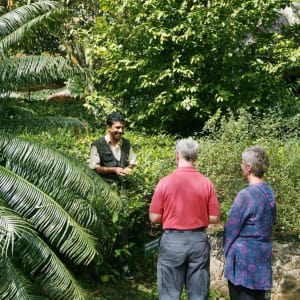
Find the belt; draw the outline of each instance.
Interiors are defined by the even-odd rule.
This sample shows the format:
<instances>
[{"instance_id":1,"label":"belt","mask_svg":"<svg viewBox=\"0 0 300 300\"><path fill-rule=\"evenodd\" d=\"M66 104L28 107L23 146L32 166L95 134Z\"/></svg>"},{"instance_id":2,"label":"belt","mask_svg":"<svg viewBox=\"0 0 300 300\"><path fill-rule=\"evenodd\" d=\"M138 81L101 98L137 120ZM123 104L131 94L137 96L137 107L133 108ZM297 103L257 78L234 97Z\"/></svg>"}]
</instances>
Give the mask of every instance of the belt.
<instances>
[{"instance_id":1,"label":"belt","mask_svg":"<svg viewBox=\"0 0 300 300\"><path fill-rule=\"evenodd\" d=\"M163 231L169 233L174 232L178 233L193 232L205 232L205 229L207 228L203 227L199 227L201 228L190 229L186 229L182 230L178 229L166 229Z\"/></svg>"}]
</instances>

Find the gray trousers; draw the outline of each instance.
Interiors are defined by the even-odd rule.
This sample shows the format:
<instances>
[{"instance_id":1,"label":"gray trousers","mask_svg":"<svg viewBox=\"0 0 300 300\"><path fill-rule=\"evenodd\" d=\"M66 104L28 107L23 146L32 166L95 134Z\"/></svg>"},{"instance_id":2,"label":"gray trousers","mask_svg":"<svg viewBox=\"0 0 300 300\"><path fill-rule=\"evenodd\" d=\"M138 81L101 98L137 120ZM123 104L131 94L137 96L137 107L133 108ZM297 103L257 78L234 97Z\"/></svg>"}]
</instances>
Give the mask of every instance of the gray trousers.
<instances>
[{"instance_id":1,"label":"gray trousers","mask_svg":"<svg viewBox=\"0 0 300 300\"><path fill-rule=\"evenodd\" d=\"M178 231L166 230L161 237L159 248L159 254L157 268L157 274L159 297L160 300L179 300L184 286L189 300L204 300L209 299L210 276L209 272L210 260L210 245L207 236L205 232L183 231Z\"/></svg>"}]
</instances>

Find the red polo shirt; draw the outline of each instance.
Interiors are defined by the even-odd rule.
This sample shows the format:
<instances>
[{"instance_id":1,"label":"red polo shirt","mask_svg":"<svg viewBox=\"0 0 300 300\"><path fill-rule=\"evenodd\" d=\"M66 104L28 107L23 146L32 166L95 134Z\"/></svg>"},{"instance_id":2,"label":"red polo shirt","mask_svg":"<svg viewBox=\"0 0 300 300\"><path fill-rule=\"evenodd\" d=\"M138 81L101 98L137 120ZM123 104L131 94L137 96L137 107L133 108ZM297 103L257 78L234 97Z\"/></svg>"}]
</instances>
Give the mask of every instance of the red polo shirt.
<instances>
[{"instance_id":1,"label":"red polo shirt","mask_svg":"<svg viewBox=\"0 0 300 300\"><path fill-rule=\"evenodd\" d=\"M155 189L149 210L150 213L154 213L162 215L162 225L164 229L183 229L181 230L193 229L201 227L207 227L209 223L209 216L215 216L220 214L220 208L213 185L209 179L205 177L193 167L179 167L172 173L161 179Z\"/></svg>"}]
</instances>

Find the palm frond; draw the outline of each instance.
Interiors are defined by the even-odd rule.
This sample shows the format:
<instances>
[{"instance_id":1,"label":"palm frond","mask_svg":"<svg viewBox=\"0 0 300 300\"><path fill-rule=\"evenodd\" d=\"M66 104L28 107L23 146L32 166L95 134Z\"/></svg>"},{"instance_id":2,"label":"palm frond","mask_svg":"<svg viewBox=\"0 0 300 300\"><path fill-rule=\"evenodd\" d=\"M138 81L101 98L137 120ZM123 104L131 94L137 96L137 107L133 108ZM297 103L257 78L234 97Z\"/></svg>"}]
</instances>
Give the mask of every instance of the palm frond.
<instances>
[{"instance_id":1,"label":"palm frond","mask_svg":"<svg viewBox=\"0 0 300 300\"><path fill-rule=\"evenodd\" d=\"M15 215L14 211L6 207L0 206L0 243L1 255L4 256L12 255L14 246L14 242L17 237L21 236L24 232L32 230L30 225L23 219L20 218Z\"/></svg>"},{"instance_id":2,"label":"palm frond","mask_svg":"<svg viewBox=\"0 0 300 300\"><path fill-rule=\"evenodd\" d=\"M11 105L4 103L0 103L0 110L1 118L0 122L2 123L6 122L1 120L5 119L9 119L13 116L16 116L21 119L26 118L31 118L35 116L36 116L36 114L32 109L26 108L22 106L18 105Z\"/></svg>"},{"instance_id":3,"label":"palm frond","mask_svg":"<svg viewBox=\"0 0 300 300\"><path fill-rule=\"evenodd\" d=\"M9 258L0 254L0 299L14 300L16 299L29 300L34 298L29 294L28 294L27 290L30 290L30 285L26 279L27 278L21 274L15 267L11 262ZM37 297L33 299L38 299Z\"/></svg>"},{"instance_id":4,"label":"palm frond","mask_svg":"<svg viewBox=\"0 0 300 300\"><path fill-rule=\"evenodd\" d=\"M0 112L1 116L0 123L0 129L2 129L6 132L15 133L27 131L33 132L48 131L59 128L63 128L71 130L75 133L85 133L85 127L79 119L70 117L52 117L40 116L36 114L34 110L20 106L15 105L11 105L8 103L0 103Z\"/></svg>"},{"instance_id":5,"label":"palm frond","mask_svg":"<svg viewBox=\"0 0 300 300\"><path fill-rule=\"evenodd\" d=\"M70 130L75 133L81 133L85 132L85 128L82 122L76 118L68 117L42 117L32 116L29 118L25 118L20 115L14 116L10 115L10 117L2 117L0 121L0 129L7 131L5 132L15 133L27 131L28 132L32 132L51 131L52 129L63 128ZM29 116L27 113L27 117Z\"/></svg>"},{"instance_id":6,"label":"palm frond","mask_svg":"<svg viewBox=\"0 0 300 300\"><path fill-rule=\"evenodd\" d=\"M2 255L0 255L0 299L45 299L45 294L51 299L85 299L83 290L79 285L76 280L56 255L31 227L29 223L9 209L0 207L0 223L1 237L10 244L13 238L14 247L8 246L14 250L7 253L2 249ZM36 291L15 265L23 267L26 272L36 282L41 286L44 293L44 296L31 296L41 291ZM1 246L8 243L0 243Z\"/></svg>"},{"instance_id":7,"label":"palm frond","mask_svg":"<svg viewBox=\"0 0 300 300\"><path fill-rule=\"evenodd\" d=\"M39 16L59 7L59 3L55 1L39 1L34 3L22 6L1 16L0 19L0 36L5 36L11 33L17 29L31 20Z\"/></svg>"},{"instance_id":8,"label":"palm frond","mask_svg":"<svg viewBox=\"0 0 300 300\"><path fill-rule=\"evenodd\" d=\"M66 156L61 153L46 146L17 137L2 133L0 133L0 163L17 174L33 184L53 199L68 212L69 216L86 228L90 230L103 241L109 236L109 229L103 224L111 218L113 212L122 210L123 205L123 201L118 195L106 182L86 165ZM99 260L105 247L104 243L98 243L97 247L99 254Z\"/></svg>"},{"instance_id":9,"label":"palm frond","mask_svg":"<svg viewBox=\"0 0 300 300\"><path fill-rule=\"evenodd\" d=\"M55 11L51 11L47 13L40 16L36 17L33 19L22 25L20 24L18 28L15 28L16 25L18 25L17 23L13 24L13 27L9 27L9 29L14 28L14 31L8 34L0 40L0 52L4 53L6 51L10 48L15 44L22 40L26 33L33 27L38 25L46 19L56 14L58 14L59 13ZM1 17L0 17L0 23L1 21Z\"/></svg>"},{"instance_id":10,"label":"palm frond","mask_svg":"<svg viewBox=\"0 0 300 300\"><path fill-rule=\"evenodd\" d=\"M21 218L10 209L0 206L0 281L0 299L25 299L23 300L32 299L42 299L42 298L33 296L32 289L32 285L20 270L18 264L17 267L13 259L15 242L25 234L29 233L33 234L34 232L28 222Z\"/></svg>"},{"instance_id":11,"label":"palm frond","mask_svg":"<svg viewBox=\"0 0 300 300\"><path fill-rule=\"evenodd\" d=\"M95 245L95 239L73 219L70 217L62 207L58 205L56 201L35 186L9 170L0 166L0 197L4 199L12 209L24 218L26 218L33 227L47 238L51 244L55 245L59 250L62 253L78 264L83 263L88 265L96 254Z\"/></svg>"},{"instance_id":12,"label":"palm frond","mask_svg":"<svg viewBox=\"0 0 300 300\"><path fill-rule=\"evenodd\" d=\"M84 291L73 275L72 275L61 261L43 240L38 237L38 235L34 235L29 232L22 236L16 243L15 251L15 255L20 258L20 263L25 267L32 278L40 284L43 294L52 299L62 299L83 300L87 298ZM78 253L81 250L77 249Z\"/></svg>"},{"instance_id":13,"label":"palm frond","mask_svg":"<svg viewBox=\"0 0 300 300\"><path fill-rule=\"evenodd\" d=\"M47 83L52 83L56 81L63 81L71 77L82 76L84 81L84 75L80 69L71 65L69 61L59 56L42 55L40 56L32 56L16 57L0 60L0 92L14 91L28 88L29 91L33 86L40 85L44 85Z\"/></svg>"},{"instance_id":14,"label":"palm frond","mask_svg":"<svg viewBox=\"0 0 300 300\"><path fill-rule=\"evenodd\" d=\"M38 179L40 183L44 181L48 182L55 178L57 186L64 186L80 197L85 199L95 207L105 208L111 212L122 209L123 205L120 198L103 179L87 166L73 159L67 157L61 153L46 146L4 133L0 133L0 162L2 155L2 159L8 162L6 166L11 168L14 164L22 166L24 170L31 170L25 176L30 182L34 182Z\"/></svg>"},{"instance_id":15,"label":"palm frond","mask_svg":"<svg viewBox=\"0 0 300 300\"><path fill-rule=\"evenodd\" d=\"M31 182L42 190L50 196L64 208L72 218L82 226L87 229L91 231L96 228L99 224L99 219L93 207L89 204L87 200L74 193L72 190L62 184L59 179L53 178L51 176L45 175L41 178L39 175L35 176L30 175L20 166L15 165L11 170L16 173L25 178L30 178Z\"/></svg>"}]
</instances>

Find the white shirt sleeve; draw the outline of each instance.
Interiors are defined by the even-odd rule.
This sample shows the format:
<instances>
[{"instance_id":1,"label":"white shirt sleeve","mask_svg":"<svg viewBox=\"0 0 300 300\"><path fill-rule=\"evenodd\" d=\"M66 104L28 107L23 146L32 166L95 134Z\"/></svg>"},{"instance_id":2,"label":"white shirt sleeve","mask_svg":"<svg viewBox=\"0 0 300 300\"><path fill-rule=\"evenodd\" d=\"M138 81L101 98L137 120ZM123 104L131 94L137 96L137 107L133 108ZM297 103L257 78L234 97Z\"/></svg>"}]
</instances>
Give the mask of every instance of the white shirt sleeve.
<instances>
[{"instance_id":1,"label":"white shirt sleeve","mask_svg":"<svg viewBox=\"0 0 300 300\"><path fill-rule=\"evenodd\" d=\"M130 147L128 159L129 163L129 165L137 165L137 160L136 155L131 147Z\"/></svg>"},{"instance_id":2,"label":"white shirt sleeve","mask_svg":"<svg viewBox=\"0 0 300 300\"><path fill-rule=\"evenodd\" d=\"M92 145L91 147L90 156L89 165L91 169L95 169L100 166L100 159L96 146Z\"/></svg>"}]
</instances>

